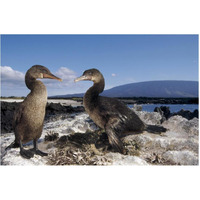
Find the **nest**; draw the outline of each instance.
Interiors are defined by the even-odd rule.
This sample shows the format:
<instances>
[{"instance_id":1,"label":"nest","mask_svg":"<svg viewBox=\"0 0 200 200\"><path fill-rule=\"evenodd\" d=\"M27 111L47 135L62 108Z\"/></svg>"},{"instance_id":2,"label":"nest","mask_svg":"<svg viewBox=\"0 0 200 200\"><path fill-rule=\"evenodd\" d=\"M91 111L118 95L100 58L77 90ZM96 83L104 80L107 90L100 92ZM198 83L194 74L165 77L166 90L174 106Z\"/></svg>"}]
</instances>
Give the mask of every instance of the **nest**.
<instances>
[{"instance_id":1,"label":"nest","mask_svg":"<svg viewBox=\"0 0 200 200\"><path fill-rule=\"evenodd\" d=\"M55 145L56 149L53 154L49 154L48 159L48 164L53 165L108 165L112 161L104 157L104 155L109 147L109 144L108 139L106 134L104 134L100 135L96 132L92 133L84 133L86 134L78 133L67 136L63 136L58 139Z\"/></svg>"},{"instance_id":2,"label":"nest","mask_svg":"<svg viewBox=\"0 0 200 200\"><path fill-rule=\"evenodd\" d=\"M54 141L58 139L59 138L59 134L58 133L54 133L50 132L51 133L47 133L47 135L45 135L44 141Z\"/></svg>"},{"instance_id":3,"label":"nest","mask_svg":"<svg viewBox=\"0 0 200 200\"><path fill-rule=\"evenodd\" d=\"M57 149L53 154L49 155L49 160L48 164L53 165L106 165L110 163L111 161L103 156L102 154L91 145L92 146L85 146L85 148L69 148Z\"/></svg>"}]
</instances>

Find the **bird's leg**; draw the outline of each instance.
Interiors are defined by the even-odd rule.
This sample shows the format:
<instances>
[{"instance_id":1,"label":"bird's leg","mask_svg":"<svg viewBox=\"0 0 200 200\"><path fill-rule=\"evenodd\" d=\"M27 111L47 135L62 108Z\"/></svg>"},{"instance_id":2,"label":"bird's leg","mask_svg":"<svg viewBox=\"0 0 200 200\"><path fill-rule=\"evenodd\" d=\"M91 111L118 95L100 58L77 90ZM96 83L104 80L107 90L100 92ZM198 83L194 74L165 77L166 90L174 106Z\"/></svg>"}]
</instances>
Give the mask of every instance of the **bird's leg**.
<instances>
[{"instance_id":1,"label":"bird's leg","mask_svg":"<svg viewBox=\"0 0 200 200\"><path fill-rule=\"evenodd\" d=\"M48 154L43 152L38 149L38 143L36 139L33 140L34 146L34 148L32 150L36 155L45 156L49 155Z\"/></svg>"},{"instance_id":2,"label":"bird's leg","mask_svg":"<svg viewBox=\"0 0 200 200\"><path fill-rule=\"evenodd\" d=\"M108 125L105 129L106 132L108 136L109 142L112 146L114 148L119 152L123 154L125 154L125 150L122 142L115 132L114 129L113 129L109 126Z\"/></svg>"},{"instance_id":3,"label":"bird's leg","mask_svg":"<svg viewBox=\"0 0 200 200\"><path fill-rule=\"evenodd\" d=\"M21 140L20 140L19 144L20 148L20 155L25 158L28 159L32 158L34 155L34 153L30 150L25 150L23 147Z\"/></svg>"}]
</instances>

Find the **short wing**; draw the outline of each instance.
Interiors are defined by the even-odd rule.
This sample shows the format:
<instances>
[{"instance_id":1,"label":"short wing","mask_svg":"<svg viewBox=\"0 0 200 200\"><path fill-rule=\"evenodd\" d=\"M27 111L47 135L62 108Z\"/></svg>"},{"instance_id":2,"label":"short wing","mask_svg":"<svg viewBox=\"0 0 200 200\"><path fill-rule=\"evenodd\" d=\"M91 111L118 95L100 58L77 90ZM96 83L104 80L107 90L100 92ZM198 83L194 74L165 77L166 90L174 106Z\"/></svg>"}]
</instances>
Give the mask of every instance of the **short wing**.
<instances>
[{"instance_id":1,"label":"short wing","mask_svg":"<svg viewBox=\"0 0 200 200\"><path fill-rule=\"evenodd\" d=\"M25 108L23 103L21 103L16 109L14 113L13 120L13 128L15 129L16 126L20 123L23 116L23 114L24 108Z\"/></svg>"},{"instance_id":2,"label":"short wing","mask_svg":"<svg viewBox=\"0 0 200 200\"><path fill-rule=\"evenodd\" d=\"M118 119L126 117L127 114L132 114L132 111L124 104L118 100L113 98L103 97L100 96L98 100L99 101L98 104L100 109L101 115L105 115L105 117L107 116L112 117L110 116L114 117L114 116L118 118Z\"/></svg>"},{"instance_id":3,"label":"short wing","mask_svg":"<svg viewBox=\"0 0 200 200\"><path fill-rule=\"evenodd\" d=\"M100 96L98 100L99 109L101 114L106 120L107 121L114 120L115 122L115 128L117 132L123 132L123 130L127 130L127 128L131 131L135 131L142 130L145 126L144 122L143 122L135 112L129 108L122 102L114 98L102 97Z\"/></svg>"}]
</instances>

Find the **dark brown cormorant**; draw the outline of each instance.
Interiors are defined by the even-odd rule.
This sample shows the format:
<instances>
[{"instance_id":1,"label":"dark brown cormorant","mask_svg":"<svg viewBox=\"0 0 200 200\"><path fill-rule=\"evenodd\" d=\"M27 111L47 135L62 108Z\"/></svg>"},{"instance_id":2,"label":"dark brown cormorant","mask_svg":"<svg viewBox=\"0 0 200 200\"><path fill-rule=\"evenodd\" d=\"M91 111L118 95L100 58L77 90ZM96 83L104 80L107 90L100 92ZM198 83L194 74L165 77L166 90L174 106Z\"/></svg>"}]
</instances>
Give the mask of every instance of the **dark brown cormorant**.
<instances>
[{"instance_id":1,"label":"dark brown cormorant","mask_svg":"<svg viewBox=\"0 0 200 200\"><path fill-rule=\"evenodd\" d=\"M122 143L119 137L124 135L125 133L132 132L137 132L148 131L153 133L160 132L164 132L167 130L164 128L159 126L149 125L145 124L137 115L134 111L127 107L125 104L114 98L110 98L101 96L98 95L103 92L105 84L103 75L101 74L99 70L95 69L90 69L85 71L81 77L75 79L75 82L85 80L93 81L94 82L93 86L88 89L84 96L83 100L83 104L86 111L89 115L92 120L101 128L105 130L108 136L109 142L112 146L118 150L119 152L124 153L124 148Z\"/></svg>"},{"instance_id":2,"label":"dark brown cormorant","mask_svg":"<svg viewBox=\"0 0 200 200\"><path fill-rule=\"evenodd\" d=\"M32 91L28 95L15 111L13 119L13 127L15 135L15 141L6 148L7 149L11 148L20 147L20 152L21 156L28 159L32 157L36 154L42 156L47 156L48 154L43 152L38 149L37 143L42 133L45 114L46 105L47 101L47 93L46 86L40 81L35 79L41 79L45 78L54 79L61 81L63 80L53 75L46 67L39 65L33 65L27 72L25 76L25 80L26 86ZM29 150L25 150L22 145L32 140L33 140L34 148Z\"/></svg>"}]
</instances>

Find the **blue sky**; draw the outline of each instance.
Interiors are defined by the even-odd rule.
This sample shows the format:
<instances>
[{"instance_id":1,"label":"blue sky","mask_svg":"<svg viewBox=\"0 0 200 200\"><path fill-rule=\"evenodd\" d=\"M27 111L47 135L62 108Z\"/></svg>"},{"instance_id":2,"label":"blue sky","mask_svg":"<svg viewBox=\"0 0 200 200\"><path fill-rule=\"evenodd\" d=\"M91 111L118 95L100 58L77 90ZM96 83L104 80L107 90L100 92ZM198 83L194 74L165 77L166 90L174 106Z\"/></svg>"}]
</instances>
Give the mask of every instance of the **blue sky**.
<instances>
[{"instance_id":1,"label":"blue sky","mask_svg":"<svg viewBox=\"0 0 200 200\"><path fill-rule=\"evenodd\" d=\"M198 81L198 35L1 35L1 96L26 96L29 92L24 83L24 76L27 70L33 65L38 64L46 66L53 73L64 79L62 83L53 80L43 81L47 85L48 95L58 95L85 92L93 83L85 82L74 83L73 80L76 76L80 76L84 70L91 68L96 68L100 70L105 77L106 85L106 89L120 85L135 82L155 80L191 80Z\"/></svg>"}]
</instances>

